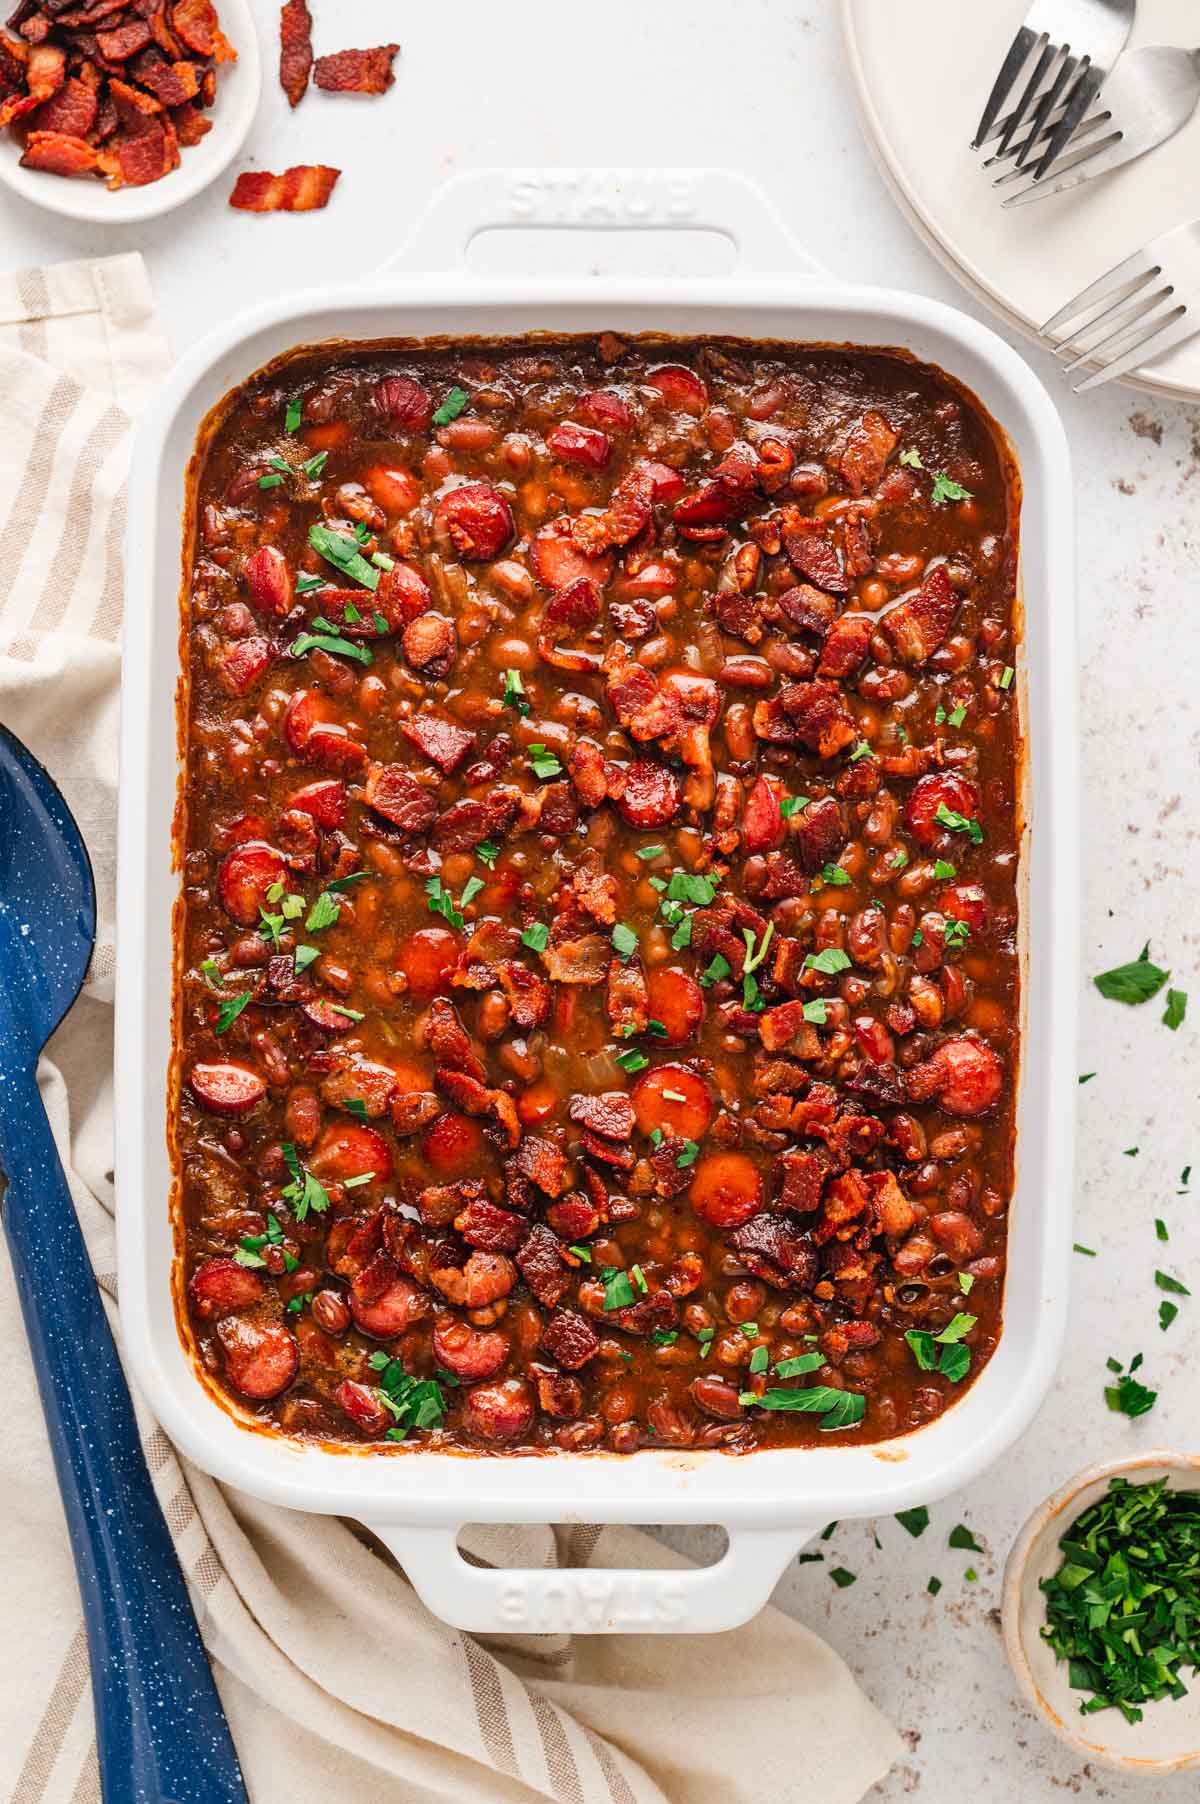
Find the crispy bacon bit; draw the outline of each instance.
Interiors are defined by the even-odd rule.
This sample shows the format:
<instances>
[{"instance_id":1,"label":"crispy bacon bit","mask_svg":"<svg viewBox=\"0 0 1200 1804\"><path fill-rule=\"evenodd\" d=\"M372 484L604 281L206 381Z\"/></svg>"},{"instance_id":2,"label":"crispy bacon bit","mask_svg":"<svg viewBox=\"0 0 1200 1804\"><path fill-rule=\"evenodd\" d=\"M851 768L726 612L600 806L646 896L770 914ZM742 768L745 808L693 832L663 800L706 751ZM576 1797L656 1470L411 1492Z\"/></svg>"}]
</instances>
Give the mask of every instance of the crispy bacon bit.
<instances>
[{"instance_id":1,"label":"crispy bacon bit","mask_svg":"<svg viewBox=\"0 0 1200 1804\"><path fill-rule=\"evenodd\" d=\"M236 53L220 31L217 9L212 0L178 0L171 11L171 22L174 32L186 46L201 56L220 63L236 60Z\"/></svg>"},{"instance_id":2,"label":"crispy bacon bit","mask_svg":"<svg viewBox=\"0 0 1200 1804\"><path fill-rule=\"evenodd\" d=\"M20 160L23 166L63 176L72 176L93 173L97 167L98 152L83 139L49 131L36 131L29 134L24 152Z\"/></svg>"},{"instance_id":3,"label":"crispy bacon bit","mask_svg":"<svg viewBox=\"0 0 1200 1804\"><path fill-rule=\"evenodd\" d=\"M393 62L400 49L399 44L393 43L366 49L348 49L318 58L313 69L313 83L323 90L336 93L382 94L394 84Z\"/></svg>"},{"instance_id":4,"label":"crispy bacon bit","mask_svg":"<svg viewBox=\"0 0 1200 1804\"><path fill-rule=\"evenodd\" d=\"M261 213L278 211L299 212L322 209L327 205L341 172L334 167L318 166L293 166L280 175L263 172L245 172L238 176L229 204L236 209Z\"/></svg>"},{"instance_id":5,"label":"crispy bacon bit","mask_svg":"<svg viewBox=\"0 0 1200 1804\"><path fill-rule=\"evenodd\" d=\"M940 564L927 574L917 592L900 601L884 613L879 624L892 640L896 658L904 664L918 665L926 661L945 639L958 608L958 599L951 586L945 564Z\"/></svg>"},{"instance_id":6,"label":"crispy bacon bit","mask_svg":"<svg viewBox=\"0 0 1200 1804\"><path fill-rule=\"evenodd\" d=\"M291 107L296 107L306 92L313 63L312 40L312 18L305 0L286 0L281 9L279 79Z\"/></svg>"}]
</instances>

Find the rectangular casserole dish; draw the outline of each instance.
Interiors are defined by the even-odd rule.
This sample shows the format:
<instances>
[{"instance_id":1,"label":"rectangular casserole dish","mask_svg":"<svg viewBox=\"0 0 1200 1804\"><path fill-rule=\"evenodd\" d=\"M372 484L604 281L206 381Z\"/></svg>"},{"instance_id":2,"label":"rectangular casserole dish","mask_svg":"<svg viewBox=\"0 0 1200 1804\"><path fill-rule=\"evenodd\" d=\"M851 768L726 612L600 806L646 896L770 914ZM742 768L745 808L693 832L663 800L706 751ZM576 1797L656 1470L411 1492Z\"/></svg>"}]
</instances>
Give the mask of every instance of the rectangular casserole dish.
<instances>
[{"instance_id":1,"label":"rectangular casserole dish","mask_svg":"<svg viewBox=\"0 0 1200 1804\"><path fill-rule=\"evenodd\" d=\"M119 906L126 951L118 970L116 1080L120 1259L125 1343L135 1377L159 1421L186 1455L219 1478L286 1507L357 1516L394 1549L428 1606L465 1629L718 1631L744 1620L763 1604L783 1567L810 1534L831 1518L888 1514L959 1488L1002 1453L1027 1424L1052 1378L1065 1318L1070 1237L1077 893L1072 497L1066 439L1049 398L1019 357L989 331L952 309L909 295L836 283L804 263L756 189L717 172L599 172L546 176L497 172L462 178L439 197L400 261L361 287L314 291L261 307L224 326L182 359L139 431L131 477L122 745ZM926 1428L886 1444L758 1452L747 1458L664 1450L625 1456L559 1453L537 1460L420 1453L388 1459L305 1446L240 1425L200 1383L174 1322L166 1088L171 1049L172 914L180 880L172 862L176 685L179 673L180 526L187 469L200 421L220 397L287 348L330 340L608 330L903 347L962 380L1006 430L1023 477L1021 719L1027 755L1023 767L1022 947L1025 1020L1003 1340L965 1398ZM732 278L532 280L473 277L461 262L470 237L487 226L557 225L719 230L735 242L742 264ZM731 1543L719 1564L690 1574L481 1571L457 1554L456 1532L469 1520L720 1523Z\"/></svg>"}]
</instances>

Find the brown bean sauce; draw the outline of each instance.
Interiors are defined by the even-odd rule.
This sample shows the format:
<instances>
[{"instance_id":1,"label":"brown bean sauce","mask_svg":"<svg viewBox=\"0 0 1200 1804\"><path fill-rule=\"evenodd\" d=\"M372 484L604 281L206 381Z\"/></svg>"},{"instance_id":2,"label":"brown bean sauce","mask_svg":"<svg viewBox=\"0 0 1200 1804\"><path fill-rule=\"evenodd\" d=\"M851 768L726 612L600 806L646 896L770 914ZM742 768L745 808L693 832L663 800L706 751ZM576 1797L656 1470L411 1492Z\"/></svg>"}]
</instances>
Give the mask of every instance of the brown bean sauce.
<instances>
[{"instance_id":1,"label":"brown bean sauce","mask_svg":"<svg viewBox=\"0 0 1200 1804\"><path fill-rule=\"evenodd\" d=\"M222 403L203 434L190 495L176 1091L172 1099L188 1329L211 1381L267 1427L325 1442L505 1450L773 1447L880 1440L921 1426L959 1398L994 1350L1000 1331L1018 1049L1016 636L1018 477L996 426L958 383L899 352L621 339L593 339L308 350L261 374Z\"/></svg>"}]
</instances>

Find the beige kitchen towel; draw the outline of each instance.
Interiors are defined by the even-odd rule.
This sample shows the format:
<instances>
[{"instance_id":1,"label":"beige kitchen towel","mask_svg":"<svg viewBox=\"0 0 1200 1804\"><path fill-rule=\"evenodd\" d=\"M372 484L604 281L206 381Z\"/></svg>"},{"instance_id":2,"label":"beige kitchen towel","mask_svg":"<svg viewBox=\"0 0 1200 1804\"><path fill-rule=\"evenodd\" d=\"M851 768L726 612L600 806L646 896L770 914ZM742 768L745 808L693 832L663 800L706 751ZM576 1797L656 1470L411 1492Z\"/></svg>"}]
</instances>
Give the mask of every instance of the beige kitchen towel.
<instances>
[{"instance_id":1,"label":"beige kitchen towel","mask_svg":"<svg viewBox=\"0 0 1200 1804\"><path fill-rule=\"evenodd\" d=\"M531 1804L761 1804L761 1800L854 1804L899 1755L900 1740L821 1639L773 1608L745 1628L715 1637L467 1637L431 1618L391 1559L350 1523L270 1508L211 1480L179 1458L159 1428L141 1416L150 1466L189 1583L255 1804L392 1804ZM124 474L131 421L165 371L166 352L139 257L0 275L0 716L59 778L84 828L100 882L100 943L87 992L55 1039L40 1072L43 1092L111 1319L119 1334L112 1229L111 1063L112 889ZM0 1471L0 1794L16 1804L93 1804L99 1797L85 1642L67 1540L7 1256L0 1255L0 1361L7 1397ZM685 1562L636 1529L574 1529L562 1540L548 1529L476 1530L469 1551L491 1563L677 1566Z\"/></svg>"}]
</instances>

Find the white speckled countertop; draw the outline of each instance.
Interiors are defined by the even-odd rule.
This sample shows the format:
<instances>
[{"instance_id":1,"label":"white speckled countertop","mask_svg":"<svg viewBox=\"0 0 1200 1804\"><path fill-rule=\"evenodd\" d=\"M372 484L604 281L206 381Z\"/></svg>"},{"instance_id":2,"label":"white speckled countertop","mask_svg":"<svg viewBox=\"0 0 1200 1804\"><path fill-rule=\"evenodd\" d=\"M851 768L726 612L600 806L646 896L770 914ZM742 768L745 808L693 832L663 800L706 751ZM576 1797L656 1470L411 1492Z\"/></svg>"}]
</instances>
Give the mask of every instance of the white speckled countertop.
<instances>
[{"instance_id":1,"label":"white speckled countertop","mask_svg":"<svg viewBox=\"0 0 1200 1804\"><path fill-rule=\"evenodd\" d=\"M916 1541L892 1520L847 1525L822 1548L827 1560L792 1569L778 1599L832 1641L907 1736L909 1755L872 1797L883 1804L914 1794L939 1804L967 1795L985 1804L1046 1804L1060 1796L1176 1804L1196 1796L1196 1778L1144 1784L1078 1765L1018 1703L998 1634L999 1575L1007 1549L1029 1508L1075 1468L1098 1457L1152 1445L1198 1445L1195 1364L1200 1352L1200 722L1186 673L1200 662L1200 412L1112 389L1078 400L1064 393L1045 357L1022 346L1061 402L1073 449L1079 505L1085 974L1135 956L1145 939L1193 998L1193 1018L1175 1035L1160 1024L1161 1003L1133 1011L1084 992L1079 1070L1098 1074L1078 1094L1080 1133L1077 1234L1098 1256L1077 1258L1071 1325L1060 1377L1033 1428L1001 1466L934 1510L931 1527ZM142 249L175 344L189 343L216 313L275 293L282 282L366 272L381 259L440 180L467 167L497 164L731 165L762 182L807 247L839 274L913 288L976 311L901 221L862 142L844 74L833 0L782 7L777 0L690 0L689 6L606 0L602 24L584 23L585 8L528 0L515 12L475 0L430 9L338 0L337 43L371 43L393 33L404 40L397 87L385 101L312 100L291 117L273 81L241 167L328 159L346 169L334 212L313 220L265 221L229 213L224 182L195 204L148 227L100 230L55 219L0 193L0 256L7 265ZM1158 1406L1134 1424L1104 1408L1104 1359L1143 1351ZM1153 1272L1162 1263L1191 1278L1197 1296L1161 1334ZM947 1548L947 1531L966 1521L986 1550L977 1556ZM853 1587L836 1590L828 1575L835 1563L858 1574ZM1193 1163L1192 1195L1178 1196L1180 1170ZM1171 1245L1156 1244L1153 1218L1170 1223ZM925 1589L934 1573L944 1582L936 1600ZM644 265L644 244L621 267ZM277 15L263 3L264 33Z\"/></svg>"}]
</instances>

